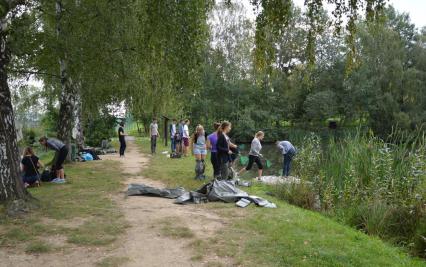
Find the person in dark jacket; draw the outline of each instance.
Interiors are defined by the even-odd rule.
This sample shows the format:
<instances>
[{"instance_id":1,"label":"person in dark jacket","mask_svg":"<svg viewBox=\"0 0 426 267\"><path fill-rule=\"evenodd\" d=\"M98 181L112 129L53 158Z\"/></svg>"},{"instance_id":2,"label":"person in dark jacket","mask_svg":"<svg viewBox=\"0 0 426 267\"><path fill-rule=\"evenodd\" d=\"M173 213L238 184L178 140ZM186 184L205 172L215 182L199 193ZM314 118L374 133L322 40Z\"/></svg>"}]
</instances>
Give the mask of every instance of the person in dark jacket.
<instances>
[{"instance_id":1,"label":"person in dark jacket","mask_svg":"<svg viewBox=\"0 0 426 267\"><path fill-rule=\"evenodd\" d=\"M39 183L40 179L40 177L38 169L44 167L42 163L36 155L31 147L27 147L24 151L22 160L21 161L21 166L23 173L24 171L22 178L23 178L24 186L26 187L31 186L37 183Z\"/></svg>"},{"instance_id":2,"label":"person in dark jacket","mask_svg":"<svg viewBox=\"0 0 426 267\"><path fill-rule=\"evenodd\" d=\"M47 148L49 148L56 151L55 157L55 161L53 165L53 169L55 170L56 174L56 178L52 180L52 182L57 183L65 183L65 174L63 164L68 154L68 149L66 145L64 143L57 139L44 137L39 138L39 143Z\"/></svg>"},{"instance_id":3,"label":"person in dark jacket","mask_svg":"<svg viewBox=\"0 0 426 267\"><path fill-rule=\"evenodd\" d=\"M124 155L126 147L126 143L125 138L126 134L124 132L124 122L120 122L120 126L118 130L118 136L120 144L120 148L119 153L120 157L124 157Z\"/></svg>"},{"instance_id":4,"label":"person in dark jacket","mask_svg":"<svg viewBox=\"0 0 426 267\"><path fill-rule=\"evenodd\" d=\"M229 173L228 167L229 169L230 156L232 152L230 148L230 139L227 134L231 131L232 127L231 123L227 121L223 121L221 125L218 130L218 138L216 146L217 150L217 157L220 173L220 179L224 180L228 179Z\"/></svg>"}]
</instances>

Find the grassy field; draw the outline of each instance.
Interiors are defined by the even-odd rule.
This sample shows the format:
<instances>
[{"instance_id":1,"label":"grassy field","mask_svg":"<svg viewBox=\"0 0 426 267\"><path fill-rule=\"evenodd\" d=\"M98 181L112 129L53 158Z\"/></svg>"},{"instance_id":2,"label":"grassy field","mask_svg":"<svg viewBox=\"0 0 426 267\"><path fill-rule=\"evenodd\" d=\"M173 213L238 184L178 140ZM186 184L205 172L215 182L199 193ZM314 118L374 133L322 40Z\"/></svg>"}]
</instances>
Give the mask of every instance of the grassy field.
<instances>
[{"instance_id":1,"label":"grassy field","mask_svg":"<svg viewBox=\"0 0 426 267\"><path fill-rule=\"evenodd\" d=\"M121 184L120 176L120 169L118 163L109 161L93 161L95 162L76 163L66 165L67 183L62 185L44 183L41 187L29 189L31 194L39 200L40 209L34 211L27 216L17 219L10 219L0 212L0 247L13 249L17 252L34 253L44 253L59 249L65 251L74 246L105 246L111 244L126 228L126 224L122 214L112 199L113 195L117 194ZM65 241L59 246L48 242L50 237L56 239L59 235ZM50 161L49 156L44 154L43 158L46 162Z\"/></svg>"},{"instance_id":2,"label":"grassy field","mask_svg":"<svg viewBox=\"0 0 426 267\"><path fill-rule=\"evenodd\" d=\"M426 262L409 256L405 251L343 225L318 213L302 209L288 204L267 194L268 188L258 183L247 190L249 193L264 197L278 204L278 209L265 209L252 206L245 209L238 209L233 204L211 203L206 206L228 219L232 223L211 240L194 240L194 248L200 250L200 254L205 250L213 251L220 256L230 256L235 259L235 263L244 266L426 266ZM194 157L179 159L171 159L160 153L168 149L159 142L157 154L153 156L150 167L142 173L147 177L163 181L169 187L182 186L188 189L194 189L200 186L203 182L194 180ZM143 152L148 153L150 149L148 138L137 141ZM211 174L211 167L208 163L207 174Z\"/></svg>"}]
</instances>

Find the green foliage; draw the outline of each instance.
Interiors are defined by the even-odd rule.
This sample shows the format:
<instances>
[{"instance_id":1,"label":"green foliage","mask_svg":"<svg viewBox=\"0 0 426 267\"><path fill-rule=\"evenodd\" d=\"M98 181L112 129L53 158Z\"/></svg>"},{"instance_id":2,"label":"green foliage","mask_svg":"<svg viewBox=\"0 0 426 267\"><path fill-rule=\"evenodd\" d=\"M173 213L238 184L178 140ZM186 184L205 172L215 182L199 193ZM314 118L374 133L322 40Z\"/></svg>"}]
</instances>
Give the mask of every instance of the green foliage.
<instances>
[{"instance_id":1,"label":"green foliage","mask_svg":"<svg viewBox=\"0 0 426 267\"><path fill-rule=\"evenodd\" d=\"M407 134L395 132L391 139L397 144L389 144L376 137L360 133L354 136L350 136L338 141L331 140L327 147L320 147L319 137L313 135L306 138L300 148L294 164L295 173L305 182L299 185L278 187L277 194L291 203L310 209L314 208L313 196L307 193L312 192L320 199L322 211L334 216L343 222L362 230L368 233L411 248L416 245L421 247L422 243L418 233L423 227L423 221L426 216L423 208L425 196L426 163L425 138L422 134ZM312 184L310 190L303 184L307 182ZM418 248L411 251L418 253Z\"/></svg>"},{"instance_id":2,"label":"green foliage","mask_svg":"<svg viewBox=\"0 0 426 267\"><path fill-rule=\"evenodd\" d=\"M112 116L107 113L103 113L93 118L88 120L85 129L86 133L85 137L86 137L85 143L90 146L99 147L101 144L102 140L106 139L107 140L111 138L116 135L115 128L117 121L116 117Z\"/></svg>"}]
</instances>

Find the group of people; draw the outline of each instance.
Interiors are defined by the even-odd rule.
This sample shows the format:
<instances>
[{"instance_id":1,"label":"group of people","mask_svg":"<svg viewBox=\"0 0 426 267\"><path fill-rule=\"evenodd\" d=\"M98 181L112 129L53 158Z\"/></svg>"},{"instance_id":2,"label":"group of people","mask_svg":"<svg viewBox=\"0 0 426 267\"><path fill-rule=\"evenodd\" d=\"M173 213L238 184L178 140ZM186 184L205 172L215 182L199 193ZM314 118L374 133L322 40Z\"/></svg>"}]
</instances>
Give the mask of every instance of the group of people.
<instances>
[{"instance_id":1,"label":"group of people","mask_svg":"<svg viewBox=\"0 0 426 267\"><path fill-rule=\"evenodd\" d=\"M41 137L39 140L40 145L46 149L50 149L55 151L55 155L54 159L52 163L52 173L54 177L52 177L51 182L60 184L65 183L65 174L63 164L69 152L67 147L64 143L57 139L53 138ZM23 173L22 178L25 187L33 186L40 184L41 176L40 169L44 168L44 165L36 155L32 147L26 147L24 150L21 162L21 169Z\"/></svg>"},{"instance_id":2,"label":"group of people","mask_svg":"<svg viewBox=\"0 0 426 267\"><path fill-rule=\"evenodd\" d=\"M171 142L171 149L173 153L180 152L187 156L189 146L192 146L192 152L195 158L195 179L203 179L206 177L204 173L206 166L205 160L209 149L211 163L213 167L213 177L219 179L227 179L231 177L230 172L232 166L238 154L238 146L232 142L228 135L232 128L232 124L228 121L224 121L220 123L216 122L213 126L214 130L211 134L207 135L202 125L197 125L191 139L189 133L189 120L183 120L177 125L175 119L170 126ZM249 154L249 160L247 166L241 169L236 175L240 175L247 171L252 169L253 165L256 164L258 169L258 180L262 176L264 167L262 163L263 154L260 153L262 148L261 142L265 136L264 132L258 131L255 135L251 143ZM283 176L290 176L290 171L291 162L296 152L295 147L288 141L277 141L276 144L283 155Z\"/></svg>"}]
</instances>

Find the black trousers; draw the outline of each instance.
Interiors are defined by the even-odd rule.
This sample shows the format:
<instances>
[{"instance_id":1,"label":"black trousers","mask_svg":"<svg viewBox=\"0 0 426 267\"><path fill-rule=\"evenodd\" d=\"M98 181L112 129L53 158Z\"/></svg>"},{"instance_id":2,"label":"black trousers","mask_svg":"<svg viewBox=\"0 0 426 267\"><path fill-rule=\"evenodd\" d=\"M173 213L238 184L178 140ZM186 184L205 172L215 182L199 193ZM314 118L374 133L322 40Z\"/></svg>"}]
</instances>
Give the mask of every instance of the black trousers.
<instances>
[{"instance_id":1,"label":"black trousers","mask_svg":"<svg viewBox=\"0 0 426 267\"><path fill-rule=\"evenodd\" d=\"M152 137L151 135L151 152L154 153L156 152L156 146L157 140L157 136L153 135Z\"/></svg>"},{"instance_id":2,"label":"black trousers","mask_svg":"<svg viewBox=\"0 0 426 267\"><path fill-rule=\"evenodd\" d=\"M120 140L120 156L124 156L124 154L126 147L126 142L124 140Z\"/></svg>"},{"instance_id":3,"label":"black trousers","mask_svg":"<svg viewBox=\"0 0 426 267\"><path fill-rule=\"evenodd\" d=\"M213 176L216 177L220 175L220 165L218 157L217 152L211 152L211 160L210 158L213 168Z\"/></svg>"}]
</instances>

